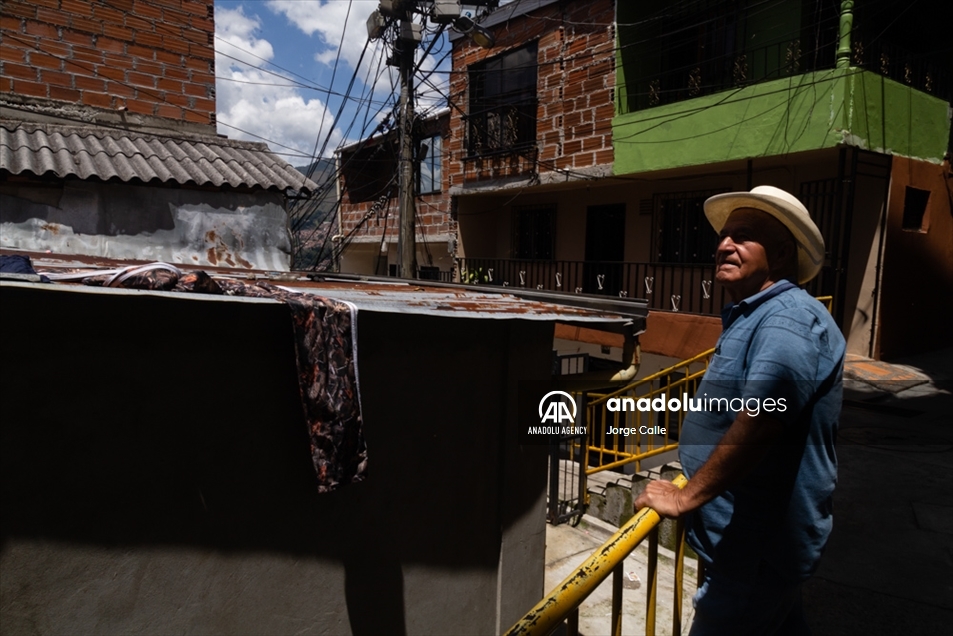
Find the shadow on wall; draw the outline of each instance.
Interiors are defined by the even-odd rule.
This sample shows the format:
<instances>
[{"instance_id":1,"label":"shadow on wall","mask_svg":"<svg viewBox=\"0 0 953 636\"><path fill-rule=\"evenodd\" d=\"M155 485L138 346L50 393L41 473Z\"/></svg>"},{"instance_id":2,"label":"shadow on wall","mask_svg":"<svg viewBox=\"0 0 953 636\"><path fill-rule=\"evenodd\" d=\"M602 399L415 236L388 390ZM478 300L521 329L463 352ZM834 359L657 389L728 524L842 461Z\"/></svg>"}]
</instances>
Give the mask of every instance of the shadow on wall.
<instances>
[{"instance_id":1,"label":"shadow on wall","mask_svg":"<svg viewBox=\"0 0 953 636\"><path fill-rule=\"evenodd\" d=\"M501 505L502 429L487 422L505 422L506 386L499 378L507 351L485 343L506 341L511 322L478 320L459 330L460 321L361 313L361 376L370 478L325 495L318 495L297 388L290 321L284 305L167 298L138 294L52 293L7 287L3 291L4 318L2 383L4 399L0 461L4 614L12 602L45 608L42 563L10 549L27 542L88 546L134 560L158 552L211 554L245 563L213 576L202 573L203 556L166 575L185 591L153 601L167 623L123 622L117 630L200 627L207 631L276 631L270 616L256 616L254 607L238 608L246 623L197 623L196 613L217 611L187 605L198 588L208 597L222 578L232 579L250 564L289 563L279 579L281 602L319 626L319 608L346 605L345 620L355 634L413 630L404 612L413 600L404 584L408 566L475 572L468 588L489 595L486 604L458 598L457 619L478 615L494 597L502 534L544 492L545 454L528 489L511 491L511 505ZM470 357L473 373L465 381L444 371L457 356ZM97 617L69 625L106 629ZM87 573L70 572L80 590ZM497 629L489 614L477 628ZM540 368L548 370L548 350L544 350Z\"/></svg>"}]
</instances>

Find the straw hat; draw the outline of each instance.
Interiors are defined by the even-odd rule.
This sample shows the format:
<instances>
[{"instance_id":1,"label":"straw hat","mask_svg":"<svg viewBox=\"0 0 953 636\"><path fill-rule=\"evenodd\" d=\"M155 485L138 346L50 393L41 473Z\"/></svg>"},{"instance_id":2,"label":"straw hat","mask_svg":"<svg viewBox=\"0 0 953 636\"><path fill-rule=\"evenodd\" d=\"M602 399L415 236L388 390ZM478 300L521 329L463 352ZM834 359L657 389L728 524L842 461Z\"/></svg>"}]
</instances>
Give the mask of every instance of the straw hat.
<instances>
[{"instance_id":1,"label":"straw hat","mask_svg":"<svg viewBox=\"0 0 953 636\"><path fill-rule=\"evenodd\" d=\"M825 254L824 241L818 228L812 220L807 209L796 197L785 191L772 186L758 186L747 192L734 192L715 195L705 200L704 209L706 216L717 233L721 231L732 211L741 208L752 208L768 213L787 227L791 232L797 244L798 284L802 285L815 277L822 267Z\"/></svg>"}]
</instances>

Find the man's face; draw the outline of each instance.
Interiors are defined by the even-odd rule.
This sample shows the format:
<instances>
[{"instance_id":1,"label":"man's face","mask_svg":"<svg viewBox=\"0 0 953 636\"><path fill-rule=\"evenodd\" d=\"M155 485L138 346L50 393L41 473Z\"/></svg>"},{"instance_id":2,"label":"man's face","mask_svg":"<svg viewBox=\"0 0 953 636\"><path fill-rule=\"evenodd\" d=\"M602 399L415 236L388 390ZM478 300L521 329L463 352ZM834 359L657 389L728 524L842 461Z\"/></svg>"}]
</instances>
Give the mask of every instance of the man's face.
<instances>
[{"instance_id":1,"label":"man's face","mask_svg":"<svg viewBox=\"0 0 953 636\"><path fill-rule=\"evenodd\" d=\"M771 262L774 250L778 244L784 241L787 230L781 223L766 213L751 208L740 208L731 213L720 234L720 239L716 253L716 280L727 289L733 300L737 302L768 287L776 281L772 278Z\"/></svg>"}]
</instances>

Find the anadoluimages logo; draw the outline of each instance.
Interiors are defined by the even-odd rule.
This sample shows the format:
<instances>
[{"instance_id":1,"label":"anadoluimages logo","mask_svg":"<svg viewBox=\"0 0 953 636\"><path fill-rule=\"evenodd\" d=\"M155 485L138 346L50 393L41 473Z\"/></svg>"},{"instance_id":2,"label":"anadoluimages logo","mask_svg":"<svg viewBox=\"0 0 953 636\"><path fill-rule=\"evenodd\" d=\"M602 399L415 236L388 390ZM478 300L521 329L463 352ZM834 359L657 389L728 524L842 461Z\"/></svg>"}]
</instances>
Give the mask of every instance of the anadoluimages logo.
<instances>
[{"instance_id":1,"label":"anadoluimages logo","mask_svg":"<svg viewBox=\"0 0 953 636\"><path fill-rule=\"evenodd\" d=\"M550 392L543 396L539 403L539 409L540 423L545 424L550 423L558 425L563 424L574 424L576 416L576 407L575 400L566 392L557 390ZM572 413L570 414L569 408L567 404L572 406ZM567 398L564 400L559 398L561 397Z\"/></svg>"}]
</instances>

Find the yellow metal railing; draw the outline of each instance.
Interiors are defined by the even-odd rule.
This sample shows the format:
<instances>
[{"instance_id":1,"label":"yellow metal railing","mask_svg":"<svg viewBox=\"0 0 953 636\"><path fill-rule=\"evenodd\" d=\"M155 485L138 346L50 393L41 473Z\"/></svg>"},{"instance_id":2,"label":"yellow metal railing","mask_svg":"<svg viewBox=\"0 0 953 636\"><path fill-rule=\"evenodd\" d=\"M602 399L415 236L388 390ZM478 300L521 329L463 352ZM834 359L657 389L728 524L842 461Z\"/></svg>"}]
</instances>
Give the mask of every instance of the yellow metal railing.
<instances>
[{"instance_id":1,"label":"yellow metal railing","mask_svg":"<svg viewBox=\"0 0 953 636\"><path fill-rule=\"evenodd\" d=\"M640 400L657 401L664 399L665 403L674 398L682 399L682 395L693 396L715 349L711 349L607 394L588 394L586 413L590 464L595 464L586 470L588 475L635 462L635 471L640 470L642 460L677 448L677 437L686 413L681 409L669 409L667 403L663 408L644 411L637 408ZM622 410L609 410L609 404Z\"/></svg>"},{"instance_id":2,"label":"yellow metal railing","mask_svg":"<svg viewBox=\"0 0 953 636\"><path fill-rule=\"evenodd\" d=\"M658 590L658 526L661 521L660 515L650 508L643 508L561 583L506 632L507 636L549 635L561 623L568 619L568 633L572 636L578 632L578 606L612 573L611 632L614 636L622 634L623 561L644 539L649 538L647 576L645 634L652 635L655 631ZM681 634L681 628L684 551L684 524L679 520L676 524L674 600L672 634ZM680 489L688 482L682 474L672 480Z\"/></svg>"},{"instance_id":3,"label":"yellow metal railing","mask_svg":"<svg viewBox=\"0 0 953 636\"><path fill-rule=\"evenodd\" d=\"M586 425L589 432L588 447L589 464L595 464L587 468L588 475L634 463L636 472L641 470L641 461L678 448L677 435L687 414L685 409L669 409L666 405L661 412L640 410L636 407L630 410L608 411L609 400L619 400L627 406L637 406L640 399L648 399L650 403L664 395L666 402L674 397L681 399L682 394L692 398L715 350L709 349L691 358L648 376L608 394L589 393L586 408ZM815 297L831 312L833 303L833 295Z\"/></svg>"}]
</instances>

